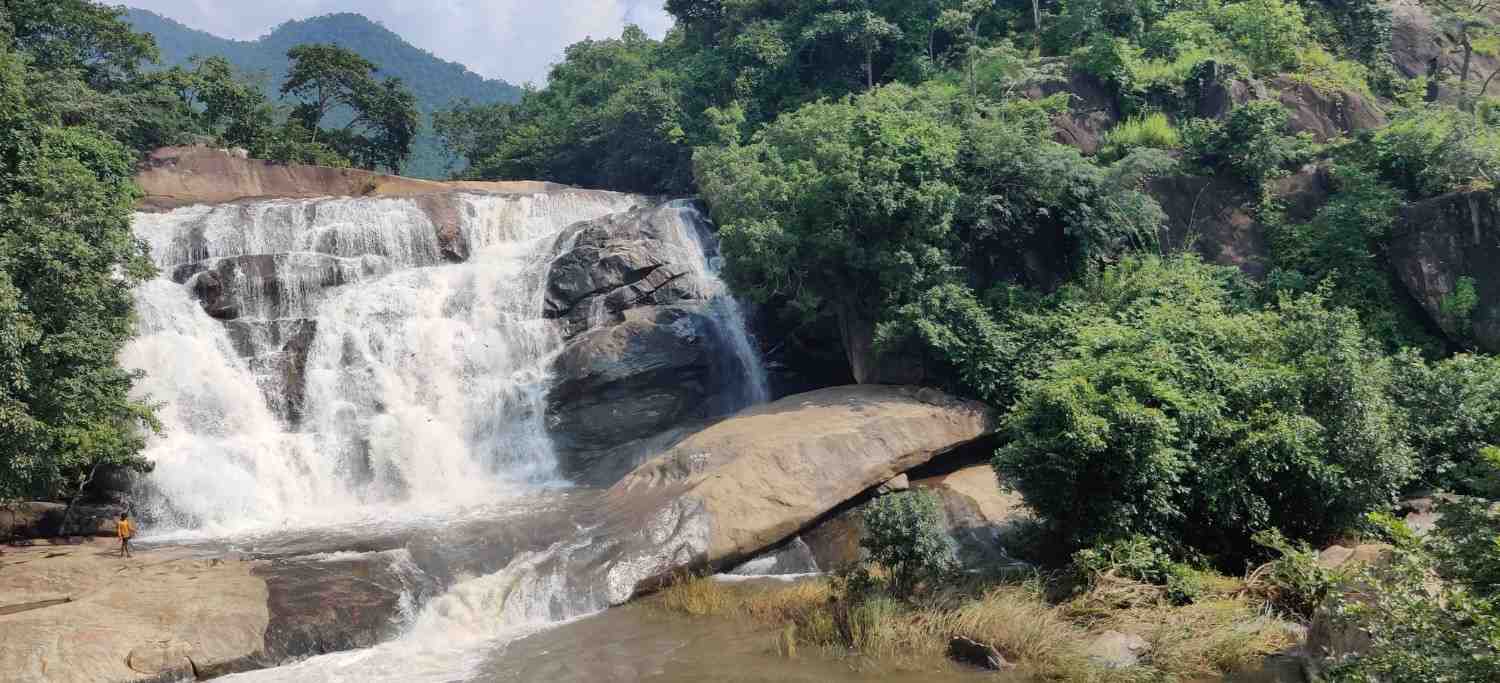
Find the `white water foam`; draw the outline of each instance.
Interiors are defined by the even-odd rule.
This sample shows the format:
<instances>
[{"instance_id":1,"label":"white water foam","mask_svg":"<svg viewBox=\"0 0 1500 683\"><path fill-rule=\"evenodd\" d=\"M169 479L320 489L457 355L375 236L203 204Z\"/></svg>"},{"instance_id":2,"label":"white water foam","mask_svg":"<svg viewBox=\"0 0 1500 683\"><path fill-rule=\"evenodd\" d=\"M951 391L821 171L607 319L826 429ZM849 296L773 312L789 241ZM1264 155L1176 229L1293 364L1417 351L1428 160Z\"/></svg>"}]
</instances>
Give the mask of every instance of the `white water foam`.
<instances>
[{"instance_id":1,"label":"white water foam","mask_svg":"<svg viewBox=\"0 0 1500 683\"><path fill-rule=\"evenodd\" d=\"M151 439L146 455L156 466L144 495L159 530L192 529L211 535L286 524L313 525L361 518L374 509L388 515L485 502L555 478L552 450L542 422L548 367L563 343L554 325L541 319L546 272L556 235L569 224L628 209L642 201L634 196L601 192L571 192L538 196L463 196L460 229L473 255L461 265L444 263L434 225L413 201L393 199L284 200L186 209L136 217L136 235L148 243L162 277L137 289L140 335L122 352L123 365L146 372L137 392L162 406L163 433ZM209 317L191 296L187 272L215 269L224 258L250 263L226 289L241 305L241 316L228 326ZM272 409L290 393L286 363L294 362L277 342L311 326L300 421ZM328 259L362 264L329 277Z\"/></svg>"}]
</instances>

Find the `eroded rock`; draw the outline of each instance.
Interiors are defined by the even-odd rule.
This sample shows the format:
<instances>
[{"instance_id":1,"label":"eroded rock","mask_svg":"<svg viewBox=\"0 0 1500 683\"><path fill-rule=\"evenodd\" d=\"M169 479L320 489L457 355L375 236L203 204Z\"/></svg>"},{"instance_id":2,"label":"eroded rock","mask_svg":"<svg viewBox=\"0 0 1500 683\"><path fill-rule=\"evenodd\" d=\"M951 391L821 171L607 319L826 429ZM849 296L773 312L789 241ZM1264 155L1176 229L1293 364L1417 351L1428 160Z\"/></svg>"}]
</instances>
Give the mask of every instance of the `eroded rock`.
<instances>
[{"instance_id":1,"label":"eroded rock","mask_svg":"<svg viewBox=\"0 0 1500 683\"><path fill-rule=\"evenodd\" d=\"M688 437L670 451L641 466L610 489L608 495L619 507L615 524L621 526L626 545L611 566L611 602L619 602L653 586L683 567L728 567L786 539L849 500L913 468L992 433L995 423L993 414L981 404L955 399L936 391L903 387L861 385L820 390L751 408Z\"/></svg>"},{"instance_id":2,"label":"eroded rock","mask_svg":"<svg viewBox=\"0 0 1500 683\"><path fill-rule=\"evenodd\" d=\"M1432 322L1454 339L1463 339L1469 335L1486 351L1500 352L1500 208L1493 192L1462 192L1442 196L1406 206L1390 241L1390 259L1398 279ZM1444 301L1453 295L1466 278L1472 281L1478 298L1477 306L1465 320L1445 312Z\"/></svg>"}]
</instances>

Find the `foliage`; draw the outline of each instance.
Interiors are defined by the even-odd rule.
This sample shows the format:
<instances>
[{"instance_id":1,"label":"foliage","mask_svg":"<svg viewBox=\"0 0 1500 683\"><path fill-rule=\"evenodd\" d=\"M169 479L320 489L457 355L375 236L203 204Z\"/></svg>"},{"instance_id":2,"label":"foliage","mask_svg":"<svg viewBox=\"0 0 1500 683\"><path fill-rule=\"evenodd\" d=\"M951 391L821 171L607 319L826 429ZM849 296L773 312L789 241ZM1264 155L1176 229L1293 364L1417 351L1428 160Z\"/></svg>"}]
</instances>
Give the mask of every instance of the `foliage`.
<instances>
[{"instance_id":1,"label":"foliage","mask_svg":"<svg viewBox=\"0 0 1500 683\"><path fill-rule=\"evenodd\" d=\"M1130 151L1137 148L1144 147L1167 150L1176 149L1181 146L1181 136L1165 115L1159 112L1154 112L1149 114L1128 118L1109 131L1100 152L1104 158L1115 160L1122 158Z\"/></svg>"},{"instance_id":2,"label":"foliage","mask_svg":"<svg viewBox=\"0 0 1500 683\"><path fill-rule=\"evenodd\" d=\"M564 60L552 67L547 90L527 90L518 104L462 105L437 115L438 131L448 147L461 152L470 163L466 178L533 178L577 185L643 192L681 193L688 191L691 180L691 150L677 75L661 68L667 49L636 27L628 27L619 39L583 41L568 47Z\"/></svg>"},{"instance_id":3,"label":"foliage","mask_svg":"<svg viewBox=\"0 0 1500 683\"><path fill-rule=\"evenodd\" d=\"M1392 351L1409 345L1438 350L1443 344L1429 334L1410 306L1405 306L1392 281L1386 247L1401 204L1401 196L1360 165L1342 164L1333 166L1327 173L1334 192L1306 223L1291 223L1273 206L1262 207L1260 219L1266 224L1275 269L1268 278L1271 292L1299 294L1322 289L1333 300L1356 311L1369 334Z\"/></svg>"},{"instance_id":4,"label":"foliage","mask_svg":"<svg viewBox=\"0 0 1500 683\"><path fill-rule=\"evenodd\" d=\"M1139 534L1227 561L1253 553L1251 534L1260 529L1279 528L1295 539L1321 540L1339 532L1371 510L1389 503L1412 476L1412 454L1402 441L1399 416L1389 398L1390 366L1372 350L1352 312L1328 309L1319 295L1284 301L1271 311L1246 310L1230 274L1187 257L1170 260L1131 257L1100 275L1063 288L1054 307L1067 336L1066 352L1021 387L1021 396L1004 424L1011 442L996 453L994 468L1054 529L1063 543L1074 548Z\"/></svg>"},{"instance_id":5,"label":"foliage","mask_svg":"<svg viewBox=\"0 0 1500 683\"><path fill-rule=\"evenodd\" d=\"M1431 105L1405 113L1372 135L1369 147L1370 164L1389 182L1416 198L1428 197L1477 185L1490 185L1500 174L1500 132L1448 106Z\"/></svg>"},{"instance_id":6,"label":"foliage","mask_svg":"<svg viewBox=\"0 0 1500 683\"><path fill-rule=\"evenodd\" d=\"M1394 365L1396 385L1403 389L1394 396L1407 422L1405 430L1416 453L1421 483L1427 486L1464 493L1485 493L1475 485L1482 483L1482 474L1488 469L1483 454L1488 447L1500 443L1500 360L1490 356L1462 354L1438 361L1428 361L1413 351L1398 355Z\"/></svg>"},{"instance_id":7,"label":"foliage","mask_svg":"<svg viewBox=\"0 0 1500 683\"><path fill-rule=\"evenodd\" d=\"M1500 603L1496 600L1500 579L1500 515L1485 502L1466 500L1441 506L1442 518L1428 537L1423 540L1391 521L1397 543L1389 562L1365 568L1350 581L1366 589L1338 595L1330 614L1341 623L1357 626L1370 637L1371 645L1365 651L1336 662L1327 673L1330 681L1403 680L1440 680L1467 683L1493 680L1494 671L1500 670Z\"/></svg>"},{"instance_id":8,"label":"foliage","mask_svg":"<svg viewBox=\"0 0 1500 683\"><path fill-rule=\"evenodd\" d=\"M1224 122L1196 119L1184 126L1182 137L1189 154L1209 167L1220 166L1230 169L1254 186L1259 186L1267 180L1284 174L1288 167L1305 161L1311 154L1311 143L1306 137L1294 137L1288 134L1288 113L1278 101L1258 100L1234 108Z\"/></svg>"},{"instance_id":9,"label":"foliage","mask_svg":"<svg viewBox=\"0 0 1500 683\"><path fill-rule=\"evenodd\" d=\"M1118 577L1164 587L1168 598L1175 604L1190 604L1204 592L1203 580L1199 573L1191 567L1175 560L1151 538L1139 535L1102 543L1076 552L1072 557L1072 567L1086 585L1093 585L1106 576Z\"/></svg>"},{"instance_id":10,"label":"foliage","mask_svg":"<svg viewBox=\"0 0 1500 683\"><path fill-rule=\"evenodd\" d=\"M1461 276L1456 282L1453 291L1443 297L1440 303L1440 313L1458 330L1461 335L1469 335L1472 331L1472 315L1480 303L1474 278L1467 276Z\"/></svg>"},{"instance_id":11,"label":"foliage","mask_svg":"<svg viewBox=\"0 0 1500 683\"><path fill-rule=\"evenodd\" d=\"M889 572L888 586L892 594L902 598L911 596L920 587L940 579L955 568L955 551L943 525L943 515L937 496L929 491L915 490L880 497L871 502L863 513L864 534L860 542L861 547L868 551L870 560Z\"/></svg>"},{"instance_id":12,"label":"foliage","mask_svg":"<svg viewBox=\"0 0 1500 683\"><path fill-rule=\"evenodd\" d=\"M742 292L762 301L781 295L808 302L828 302L841 317L874 314L925 283L941 281L949 268L944 254L959 193L954 181L961 133L941 111L945 100L942 94L888 85L856 98L812 104L782 116L756 134L748 144L700 149L696 158L697 180L718 224L730 280Z\"/></svg>"},{"instance_id":13,"label":"foliage","mask_svg":"<svg viewBox=\"0 0 1500 683\"><path fill-rule=\"evenodd\" d=\"M254 41L239 41L216 37L145 10L131 9L123 16L138 33L150 33L160 47L163 67L192 69L194 62L217 56L230 64L250 88L269 98L275 98L288 73L290 61L286 53L293 47L306 44L336 44L349 49L380 68L382 75L400 78L412 92L422 119L412 145L411 157L403 164L402 173L425 178L445 177L460 157L445 152L427 120L427 116L466 101L479 105L517 101L521 95L521 88L502 81L485 79L460 64L445 61L411 45L394 32L357 14L340 13L283 23ZM325 124L332 128L342 127L354 118L353 110L336 107Z\"/></svg>"},{"instance_id":14,"label":"foliage","mask_svg":"<svg viewBox=\"0 0 1500 683\"><path fill-rule=\"evenodd\" d=\"M8 132L0 142L0 258L0 454L0 499L55 495L101 464L150 469L140 455L144 429L156 426L149 407L129 397L133 377L114 361L132 332L130 285L152 275L152 265L129 229L137 191L133 185L134 155L123 144L91 126L70 126L49 106L38 106L36 91L43 81L28 63L31 54L6 51L0 52L0 126ZM51 14L17 14L34 23L27 29L52 36L46 41L17 40L16 45L46 53L40 63L56 69L69 69L61 36L75 35L70 25L49 29L44 21L77 21L80 13L93 31L100 16L80 3L56 3ZM114 63L97 82L115 88L123 66ZM27 12L39 9L24 3L20 8Z\"/></svg>"},{"instance_id":15,"label":"foliage","mask_svg":"<svg viewBox=\"0 0 1500 683\"><path fill-rule=\"evenodd\" d=\"M1370 84L1370 69L1361 63L1349 60L1340 59L1319 46L1311 45L1298 51L1297 60L1299 65L1297 71L1289 77L1324 92L1335 92L1343 90L1361 94L1370 99L1374 99Z\"/></svg>"},{"instance_id":16,"label":"foliage","mask_svg":"<svg viewBox=\"0 0 1500 683\"><path fill-rule=\"evenodd\" d=\"M1245 56L1256 73L1274 73L1297 66L1297 50L1309 41L1309 32L1301 5L1287 0L1243 0L1238 2L1227 4L1216 15L1217 23L1235 49Z\"/></svg>"},{"instance_id":17,"label":"foliage","mask_svg":"<svg viewBox=\"0 0 1500 683\"><path fill-rule=\"evenodd\" d=\"M291 67L281 89L282 96L293 96L302 100L292 111L292 119L312 133L313 143L322 137L335 149L359 166L372 170L381 166L398 173L401 165L410 154L418 123L415 97L399 78L390 77L378 82L374 77L376 66L348 49L328 44L310 44L295 47L288 51ZM324 120L335 107L343 107L353 112L353 119L339 129L326 131L321 129Z\"/></svg>"},{"instance_id":18,"label":"foliage","mask_svg":"<svg viewBox=\"0 0 1500 683\"><path fill-rule=\"evenodd\" d=\"M1252 576L1258 590L1267 598L1268 603L1285 613L1307 620L1312 618L1316 610L1337 586L1338 577L1335 572L1324 567L1318 562L1318 553L1305 544L1292 544L1276 528L1256 532L1252 539L1256 544L1276 553L1277 557L1256 570Z\"/></svg>"}]
</instances>

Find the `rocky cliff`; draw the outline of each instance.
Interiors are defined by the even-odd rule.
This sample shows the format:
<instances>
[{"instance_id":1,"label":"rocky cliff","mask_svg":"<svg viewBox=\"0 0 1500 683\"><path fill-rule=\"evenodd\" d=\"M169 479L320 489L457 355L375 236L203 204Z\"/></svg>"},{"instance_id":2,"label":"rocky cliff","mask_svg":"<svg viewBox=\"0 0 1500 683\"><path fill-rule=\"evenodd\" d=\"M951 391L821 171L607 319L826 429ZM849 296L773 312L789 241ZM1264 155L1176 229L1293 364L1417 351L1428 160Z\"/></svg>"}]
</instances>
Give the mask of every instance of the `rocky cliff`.
<instances>
[{"instance_id":1,"label":"rocky cliff","mask_svg":"<svg viewBox=\"0 0 1500 683\"><path fill-rule=\"evenodd\" d=\"M1403 210L1402 218L1392 235L1390 259L1398 279L1432 321L1452 339L1473 342L1486 351L1500 352L1500 202L1493 191L1450 194L1410 205ZM1475 307L1466 313L1457 313L1449 304L1462 284L1471 284L1478 299Z\"/></svg>"}]
</instances>

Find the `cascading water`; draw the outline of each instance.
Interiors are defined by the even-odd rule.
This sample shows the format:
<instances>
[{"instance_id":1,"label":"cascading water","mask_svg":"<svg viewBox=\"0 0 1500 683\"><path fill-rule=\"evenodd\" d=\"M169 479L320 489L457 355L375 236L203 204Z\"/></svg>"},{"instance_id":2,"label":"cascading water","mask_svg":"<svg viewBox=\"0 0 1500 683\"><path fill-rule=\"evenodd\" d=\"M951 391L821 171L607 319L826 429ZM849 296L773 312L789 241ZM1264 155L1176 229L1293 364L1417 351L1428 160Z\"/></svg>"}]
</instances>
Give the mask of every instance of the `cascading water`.
<instances>
[{"instance_id":1,"label":"cascading water","mask_svg":"<svg viewBox=\"0 0 1500 683\"><path fill-rule=\"evenodd\" d=\"M553 462L541 415L548 365L562 344L557 330L540 316L545 271L557 232L572 223L628 209L641 199L613 193L572 192L529 196L463 196L460 229L473 254L466 263L445 264L434 224L414 201L397 199L331 199L198 207L138 216L135 233L149 244L162 278L139 288L140 334L123 353L123 363L147 373L140 390L162 406L163 433L151 442L147 455L157 465L144 495L154 516L167 525L219 532L239 526L316 523L357 516L374 504L420 506L482 501L514 483L535 483L551 479ZM210 318L190 292L219 285L239 316L226 324ZM286 398L302 394L294 415Z\"/></svg>"},{"instance_id":2,"label":"cascading water","mask_svg":"<svg viewBox=\"0 0 1500 683\"><path fill-rule=\"evenodd\" d=\"M565 345L559 322L543 319L549 265L568 248L565 227L650 203L639 197L605 192L567 191L526 196L458 195L457 234L443 234L418 200L342 199L264 201L137 215L135 234L149 245L162 276L136 290L140 334L123 352L122 363L145 372L139 391L161 406L162 432L150 440L147 455L157 466L140 491L147 514L161 528L214 537L285 528L357 522L375 527L485 504L560 483L545 419L551 365ZM374 651L345 653L248 676L272 680L453 680L476 645L606 607L605 591L572 566L589 561L592 530L572 527L514 555L502 572L465 579L409 615L405 636ZM693 298L702 301L725 349L724 374L736 376L714 400L720 413L768 399L765 377L736 303L718 277L716 246L692 203L665 204L664 257L688 267ZM593 326L607 323L603 297L594 297L588 313ZM452 263L454 242L464 245L466 259Z\"/></svg>"}]
</instances>

